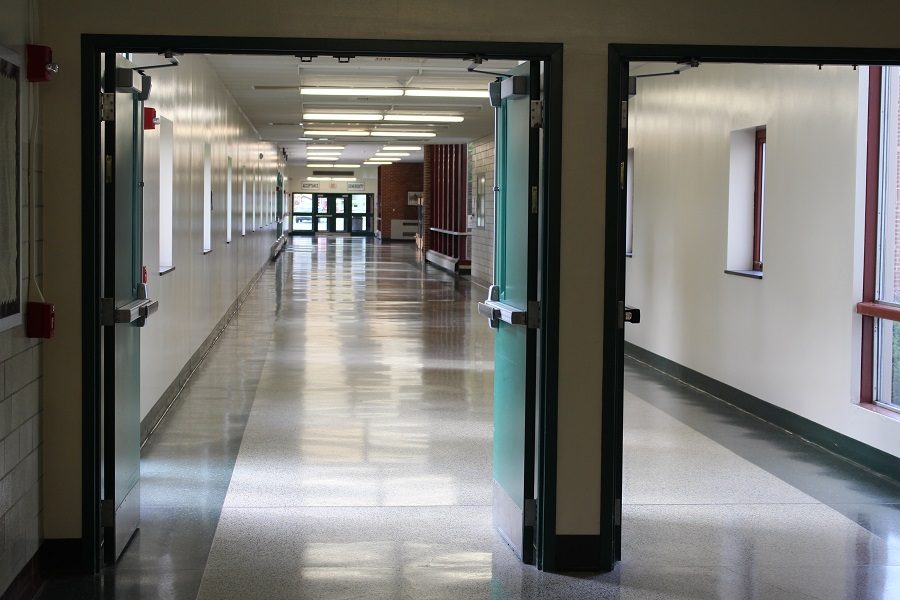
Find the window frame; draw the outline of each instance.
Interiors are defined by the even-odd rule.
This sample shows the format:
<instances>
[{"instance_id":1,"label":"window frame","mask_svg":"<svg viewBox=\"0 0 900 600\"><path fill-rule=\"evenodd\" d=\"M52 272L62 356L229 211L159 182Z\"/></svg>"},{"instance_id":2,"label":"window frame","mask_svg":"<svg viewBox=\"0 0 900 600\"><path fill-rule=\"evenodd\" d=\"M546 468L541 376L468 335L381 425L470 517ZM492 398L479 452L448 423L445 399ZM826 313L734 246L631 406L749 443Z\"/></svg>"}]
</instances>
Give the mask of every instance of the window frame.
<instances>
[{"instance_id":1,"label":"window frame","mask_svg":"<svg viewBox=\"0 0 900 600\"><path fill-rule=\"evenodd\" d=\"M766 132L766 126L756 128L755 139L755 148L754 153L755 159L754 176L752 258L751 267L753 271L763 272L763 254L762 250L763 238L763 223L765 204L765 192Z\"/></svg>"},{"instance_id":2,"label":"window frame","mask_svg":"<svg viewBox=\"0 0 900 600\"><path fill-rule=\"evenodd\" d=\"M860 390L859 399L860 404L886 409L892 414L900 412L900 406L880 399L876 393L876 378L881 376L876 348L879 322L900 322L900 307L896 303L880 300L878 296L878 284L881 261L879 256L881 197L883 184L882 179L883 109L884 87L883 82L884 72L881 66L869 66L868 71L868 95L866 125L865 191L862 300L856 305L856 311L862 317Z\"/></svg>"}]
</instances>

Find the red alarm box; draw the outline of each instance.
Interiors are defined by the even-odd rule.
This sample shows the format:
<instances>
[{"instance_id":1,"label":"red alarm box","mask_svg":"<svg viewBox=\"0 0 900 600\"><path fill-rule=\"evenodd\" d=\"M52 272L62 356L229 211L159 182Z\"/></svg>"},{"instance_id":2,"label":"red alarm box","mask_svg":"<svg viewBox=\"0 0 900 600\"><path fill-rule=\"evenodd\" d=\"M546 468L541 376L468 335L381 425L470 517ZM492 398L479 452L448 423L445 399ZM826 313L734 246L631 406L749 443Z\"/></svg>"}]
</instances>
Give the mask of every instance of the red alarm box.
<instances>
[{"instance_id":1,"label":"red alarm box","mask_svg":"<svg viewBox=\"0 0 900 600\"><path fill-rule=\"evenodd\" d=\"M52 62L52 49L48 46L28 44L26 47L26 79L30 82L41 82L50 81L59 69L58 65Z\"/></svg>"},{"instance_id":2,"label":"red alarm box","mask_svg":"<svg viewBox=\"0 0 900 600\"><path fill-rule=\"evenodd\" d=\"M53 337L55 328L55 308L53 304L42 302L28 302L26 306L25 322L26 336L30 338L43 338L48 339Z\"/></svg>"},{"instance_id":3,"label":"red alarm box","mask_svg":"<svg viewBox=\"0 0 900 600\"><path fill-rule=\"evenodd\" d=\"M149 107L144 107L143 112L143 126L144 130L154 130L159 121L157 117L157 113L155 108Z\"/></svg>"}]
</instances>

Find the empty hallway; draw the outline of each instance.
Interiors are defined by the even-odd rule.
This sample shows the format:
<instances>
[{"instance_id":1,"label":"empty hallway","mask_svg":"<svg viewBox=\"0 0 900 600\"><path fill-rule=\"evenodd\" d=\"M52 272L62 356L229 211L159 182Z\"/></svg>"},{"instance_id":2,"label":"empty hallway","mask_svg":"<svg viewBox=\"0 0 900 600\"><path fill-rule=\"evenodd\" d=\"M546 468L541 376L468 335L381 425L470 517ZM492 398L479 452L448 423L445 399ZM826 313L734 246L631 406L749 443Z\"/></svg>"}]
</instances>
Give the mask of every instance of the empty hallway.
<instances>
[{"instance_id":1,"label":"empty hallway","mask_svg":"<svg viewBox=\"0 0 900 600\"><path fill-rule=\"evenodd\" d=\"M888 599L900 594L900 485L875 476L629 358L626 370L624 560L609 574L553 574L522 565L494 531L491 514L492 332L473 304L485 290L420 263L411 244L382 244L363 237L297 238L277 263L268 266L248 299L144 449L142 527L118 565L95 577L53 581L41 598L331 599L458 598L643 598Z\"/></svg>"}]
</instances>

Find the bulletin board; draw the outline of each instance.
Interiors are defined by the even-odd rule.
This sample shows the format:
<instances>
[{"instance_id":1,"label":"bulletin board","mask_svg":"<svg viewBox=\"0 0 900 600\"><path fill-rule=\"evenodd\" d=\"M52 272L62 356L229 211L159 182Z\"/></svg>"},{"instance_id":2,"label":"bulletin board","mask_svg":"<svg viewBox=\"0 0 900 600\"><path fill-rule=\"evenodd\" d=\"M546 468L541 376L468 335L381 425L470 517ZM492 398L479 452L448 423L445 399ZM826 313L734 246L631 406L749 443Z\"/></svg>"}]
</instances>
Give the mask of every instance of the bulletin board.
<instances>
[{"instance_id":1,"label":"bulletin board","mask_svg":"<svg viewBox=\"0 0 900 600\"><path fill-rule=\"evenodd\" d=\"M21 217L23 193L23 157L22 122L23 118L22 95L22 65L20 56L0 46L0 331L19 325L22 320L22 237Z\"/></svg>"}]
</instances>

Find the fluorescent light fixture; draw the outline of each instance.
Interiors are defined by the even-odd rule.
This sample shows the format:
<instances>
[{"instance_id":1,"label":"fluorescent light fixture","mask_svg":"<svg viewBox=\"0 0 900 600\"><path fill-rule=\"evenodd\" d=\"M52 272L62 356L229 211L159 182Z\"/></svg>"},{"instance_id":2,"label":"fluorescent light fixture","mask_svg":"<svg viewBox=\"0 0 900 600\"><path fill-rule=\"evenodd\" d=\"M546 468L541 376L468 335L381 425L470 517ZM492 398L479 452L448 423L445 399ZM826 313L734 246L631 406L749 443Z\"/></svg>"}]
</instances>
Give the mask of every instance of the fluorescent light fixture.
<instances>
[{"instance_id":1,"label":"fluorescent light fixture","mask_svg":"<svg viewBox=\"0 0 900 600\"><path fill-rule=\"evenodd\" d=\"M306 160L309 161L316 161L333 162L338 160L339 156L308 156Z\"/></svg>"},{"instance_id":2,"label":"fluorescent light fixture","mask_svg":"<svg viewBox=\"0 0 900 600\"><path fill-rule=\"evenodd\" d=\"M388 121L415 122L451 122L455 123L464 121L464 117L460 116L444 115L423 115L401 114L390 114L384 115L383 120Z\"/></svg>"},{"instance_id":3,"label":"fluorescent light fixture","mask_svg":"<svg viewBox=\"0 0 900 600\"><path fill-rule=\"evenodd\" d=\"M356 177L332 177L331 180L334 181L356 181Z\"/></svg>"},{"instance_id":4,"label":"fluorescent light fixture","mask_svg":"<svg viewBox=\"0 0 900 600\"><path fill-rule=\"evenodd\" d=\"M334 166L333 164L327 163L313 163L305 165L308 168L329 168Z\"/></svg>"},{"instance_id":5,"label":"fluorescent light fixture","mask_svg":"<svg viewBox=\"0 0 900 600\"><path fill-rule=\"evenodd\" d=\"M392 146L388 145L382 147L382 151L417 151L422 150L422 146Z\"/></svg>"},{"instance_id":6,"label":"fluorescent light fixture","mask_svg":"<svg viewBox=\"0 0 900 600\"><path fill-rule=\"evenodd\" d=\"M308 148L307 153L308 156L339 156L342 151L336 150L322 151L324 150L309 150Z\"/></svg>"},{"instance_id":7,"label":"fluorescent light fixture","mask_svg":"<svg viewBox=\"0 0 900 600\"><path fill-rule=\"evenodd\" d=\"M365 164L391 164L397 161L395 160L377 159L371 159Z\"/></svg>"},{"instance_id":8,"label":"fluorescent light fixture","mask_svg":"<svg viewBox=\"0 0 900 600\"><path fill-rule=\"evenodd\" d=\"M308 135L328 137L329 136L345 136L362 137L369 136L369 132L360 130L319 130L311 131L307 130L306 132Z\"/></svg>"},{"instance_id":9,"label":"fluorescent light fixture","mask_svg":"<svg viewBox=\"0 0 900 600\"><path fill-rule=\"evenodd\" d=\"M375 154L375 156L380 157L402 157L411 155L407 152L392 152L394 151L388 152L380 151Z\"/></svg>"},{"instance_id":10,"label":"fluorescent light fixture","mask_svg":"<svg viewBox=\"0 0 900 600\"><path fill-rule=\"evenodd\" d=\"M299 92L303 95L317 95L340 96L402 96L404 91L400 89L380 88L350 88L302 87Z\"/></svg>"},{"instance_id":11,"label":"fluorescent light fixture","mask_svg":"<svg viewBox=\"0 0 900 600\"><path fill-rule=\"evenodd\" d=\"M357 164L313 164L311 165L307 165L307 167L324 168L357 168L361 165Z\"/></svg>"},{"instance_id":12,"label":"fluorescent light fixture","mask_svg":"<svg viewBox=\"0 0 900 600\"><path fill-rule=\"evenodd\" d=\"M381 130L377 131L372 131L370 135L377 137L403 137L426 138L436 137L436 133L430 132L397 131L396 131Z\"/></svg>"},{"instance_id":13,"label":"fluorescent light fixture","mask_svg":"<svg viewBox=\"0 0 900 600\"><path fill-rule=\"evenodd\" d=\"M437 89L408 89L404 91L406 96L423 97L467 98L488 98L489 94L487 90L459 90Z\"/></svg>"},{"instance_id":14,"label":"fluorescent light fixture","mask_svg":"<svg viewBox=\"0 0 900 600\"><path fill-rule=\"evenodd\" d=\"M330 177L312 176L305 179L308 181L330 181L333 179Z\"/></svg>"},{"instance_id":15,"label":"fluorescent light fixture","mask_svg":"<svg viewBox=\"0 0 900 600\"><path fill-rule=\"evenodd\" d=\"M351 121L380 121L385 118L380 114L370 113L303 113L303 120L315 120L338 121L342 120Z\"/></svg>"},{"instance_id":16,"label":"fluorescent light fixture","mask_svg":"<svg viewBox=\"0 0 900 600\"><path fill-rule=\"evenodd\" d=\"M307 151L333 151L335 150L340 151L344 150L345 146L329 145L315 146L311 146L307 145Z\"/></svg>"}]
</instances>

